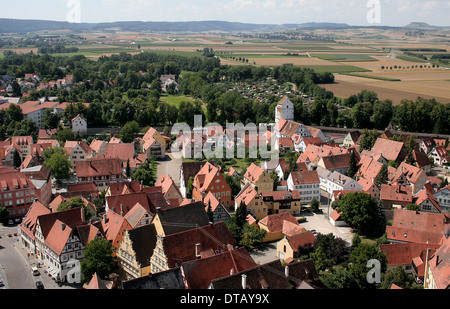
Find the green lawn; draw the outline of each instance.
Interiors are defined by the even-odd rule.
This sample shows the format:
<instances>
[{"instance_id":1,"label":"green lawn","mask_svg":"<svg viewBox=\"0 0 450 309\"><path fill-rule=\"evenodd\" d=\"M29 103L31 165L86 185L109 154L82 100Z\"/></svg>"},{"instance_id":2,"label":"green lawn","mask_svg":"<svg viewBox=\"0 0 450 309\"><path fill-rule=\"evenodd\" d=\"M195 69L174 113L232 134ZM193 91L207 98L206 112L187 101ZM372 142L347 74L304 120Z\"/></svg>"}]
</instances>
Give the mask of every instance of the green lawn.
<instances>
[{"instance_id":1,"label":"green lawn","mask_svg":"<svg viewBox=\"0 0 450 309\"><path fill-rule=\"evenodd\" d=\"M345 74L343 73L364 72L370 72L372 71L366 69L354 66L346 65L318 65L314 66L300 66L306 68L310 68L312 69L318 73L330 72L331 73L340 73Z\"/></svg>"},{"instance_id":2,"label":"green lawn","mask_svg":"<svg viewBox=\"0 0 450 309\"><path fill-rule=\"evenodd\" d=\"M361 62L374 61L378 61L378 60L366 54L312 54L312 57L315 57L324 60L339 62Z\"/></svg>"}]
</instances>

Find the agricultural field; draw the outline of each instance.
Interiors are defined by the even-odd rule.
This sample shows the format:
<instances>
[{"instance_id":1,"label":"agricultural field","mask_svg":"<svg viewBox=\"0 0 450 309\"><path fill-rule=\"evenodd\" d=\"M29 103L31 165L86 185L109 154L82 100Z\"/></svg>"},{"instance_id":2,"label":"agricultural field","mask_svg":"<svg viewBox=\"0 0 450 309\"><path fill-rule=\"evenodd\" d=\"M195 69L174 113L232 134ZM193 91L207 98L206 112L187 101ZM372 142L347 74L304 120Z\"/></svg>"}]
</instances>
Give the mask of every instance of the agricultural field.
<instances>
[{"instance_id":1,"label":"agricultural field","mask_svg":"<svg viewBox=\"0 0 450 309\"><path fill-rule=\"evenodd\" d=\"M419 96L426 98L433 97L444 104L450 102L450 65L433 66L432 62L410 54L419 53L429 58L434 54L446 54L450 52L450 42L441 38L448 33L430 33L420 36L407 36L404 30L361 29L313 30L316 35L332 38L333 40L270 39L240 35L213 33L198 34L190 33L138 33L126 32L104 33L82 33L85 40L83 44L74 46L79 48L78 52L62 54L67 56L80 55L95 59L103 55L107 56L124 52L135 54L141 52L149 52L187 56L201 56L204 48L213 49L216 57L220 58L223 65L247 65L272 67L287 64L310 68L318 72L330 72L335 74L335 84L322 86L334 92L337 97L345 98L366 89L376 91L381 99L390 99L397 105L404 99L415 99ZM36 47L12 49L17 52L37 52ZM307 34L313 32L308 29Z\"/></svg>"}]
</instances>

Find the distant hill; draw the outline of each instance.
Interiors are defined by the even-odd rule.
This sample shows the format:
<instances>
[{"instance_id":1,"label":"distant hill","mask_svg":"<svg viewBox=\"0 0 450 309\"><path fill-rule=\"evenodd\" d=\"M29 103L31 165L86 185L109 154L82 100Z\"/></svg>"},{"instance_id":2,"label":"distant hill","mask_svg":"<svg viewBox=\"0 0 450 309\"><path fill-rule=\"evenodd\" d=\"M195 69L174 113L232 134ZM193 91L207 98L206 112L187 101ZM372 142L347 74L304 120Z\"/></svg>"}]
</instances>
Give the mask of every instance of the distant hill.
<instances>
[{"instance_id":1,"label":"distant hill","mask_svg":"<svg viewBox=\"0 0 450 309\"><path fill-rule=\"evenodd\" d=\"M136 32L206 32L210 31L225 32L267 32L297 29L339 29L358 28L361 26L353 26L343 23L314 22L295 24L283 24L279 25L271 24L259 24L219 21L201 21L179 22L149 22L129 21L102 23L71 23L58 21L10 19L0 18L0 33L28 33L46 31L64 30L79 31L101 31L116 30ZM428 24L415 22L403 27L405 29L427 30L442 29ZM380 27L383 28L391 28L389 27Z\"/></svg>"},{"instance_id":2,"label":"distant hill","mask_svg":"<svg viewBox=\"0 0 450 309\"><path fill-rule=\"evenodd\" d=\"M24 33L46 31L64 30L81 31L96 31L117 30L139 32L205 32L209 31L228 32L265 32L295 29L336 29L349 28L350 26L346 24L326 23L282 24L284 25L241 23L237 22L215 21L166 22L148 22L130 21L103 23L72 23L56 21L36 20L0 19L0 33Z\"/></svg>"}]
</instances>

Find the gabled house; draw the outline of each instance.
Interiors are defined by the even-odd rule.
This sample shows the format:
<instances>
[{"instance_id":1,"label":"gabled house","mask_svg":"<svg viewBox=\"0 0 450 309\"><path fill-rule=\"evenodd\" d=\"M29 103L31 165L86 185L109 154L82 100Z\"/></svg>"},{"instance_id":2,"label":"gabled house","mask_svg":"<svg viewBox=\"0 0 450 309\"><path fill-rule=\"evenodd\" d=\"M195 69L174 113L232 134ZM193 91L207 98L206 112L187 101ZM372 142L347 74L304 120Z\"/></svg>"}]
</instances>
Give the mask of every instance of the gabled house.
<instances>
[{"instance_id":1,"label":"gabled house","mask_svg":"<svg viewBox=\"0 0 450 309\"><path fill-rule=\"evenodd\" d=\"M35 201L31 206L28 211L26 215L23 219L20 225L20 230L22 245L32 254L37 254L35 236L39 216L49 214L51 213L50 209L48 208L38 201Z\"/></svg>"},{"instance_id":2,"label":"gabled house","mask_svg":"<svg viewBox=\"0 0 450 309\"><path fill-rule=\"evenodd\" d=\"M346 154L333 155L325 156L321 157L317 163L317 165L322 167L332 172L336 171L342 174L346 174L347 171L350 165L350 158L351 154L349 153L344 153Z\"/></svg>"},{"instance_id":3,"label":"gabled house","mask_svg":"<svg viewBox=\"0 0 450 309\"><path fill-rule=\"evenodd\" d=\"M299 258L302 252L301 249L304 248L310 248L314 247L316 239L314 235L311 231L300 231L302 232L292 235L285 235L281 240L277 242L277 255L280 259L285 261L291 258Z\"/></svg>"},{"instance_id":4,"label":"gabled house","mask_svg":"<svg viewBox=\"0 0 450 309\"><path fill-rule=\"evenodd\" d=\"M166 145L166 141L162 135L154 128L149 128L143 137L141 143L141 149L147 156L147 158L155 157L158 158L164 158L165 156Z\"/></svg>"},{"instance_id":5,"label":"gabled house","mask_svg":"<svg viewBox=\"0 0 450 309\"><path fill-rule=\"evenodd\" d=\"M164 209L158 209L151 223L155 225L158 235L165 236L178 233L198 227L202 227L210 224L210 220L205 210L205 205L201 202L195 202L179 207Z\"/></svg>"},{"instance_id":6,"label":"gabled house","mask_svg":"<svg viewBox=\"0 0 450 309\"><path fill-rule=\"evenodd\" d=\"M423 169L417 167L409 164L405 162L402 162L399 167L398 167L394 176L391 180L391 182L406 186L411 186L413 194L415 194L421 190L428 181L428 178L426 174Z\"/></svg>"},{"instance_id":7,"label":"gabled house","mask_svg":"<svg viewBox=\"0 0 450 309\"><path fill-rule=\"evenodd\" d=\"M407 150L403 142L400 142L392 140L382 138L378 138L372 148L370 152L381 155L388 161L395 161L398 165L406 158L407 154Z\"/></svg>"},{"instance_id":8,"label":"gabled house","mask_svg":"<svg viewBox=\"0 0 450 309\"><path fill-rule=\"evenodd\" d=\"M343 146L346 148L350 148L356 146L361 134L359 131L350 131L352 132L348 132L343 141Z\"/></svg>"},{"instance_id":9,"label":"gabled house","mask_svg":"<svg viewBox=\"0 0 450 309\"><path fill-rule=\"evenodd\" d=\"M287 96L284 96L278 103L275 109L275 123L278 123L281 119L290 120L294 120L294 105L289 99Z\"/></svg>"},{"instance_id":10,"label":"gabled house","mask_svg":"<svg viewBox=\"0 0 450 309\"><path fill-rule=\"evenodd\" d=\"M425 155L426 153L428 156L431 151L436 145L435 140L432 138L425 138L424 140L423 138L419 144L419 148L424 151Z\"/></svg>"},{"instance_id":11,"label":"gabled house","mask_svg":"<svg viewBox=\"0 0 450 309\"><path fill-rule=\"evenodd\" d=\"M87 135L87 120L81 115L79 114L71 120L72 131L74 134Z\"/></svg>"},{"instance_id":12,"label":"gabled house","mask_svg":"<svg viewBox=\"0 0 450 309\"><path fill-rule=\"evenodd\" d=\"M386 227L386 232L388 240L392 243L408 243L431 244L441 244L443 239L443 235L450 223L450 218L446 214L416 211L400 209L396 209L393 216L392 225Z\"/></svg>"},{"instance_id":13,"label":"gabled house","mask_svg":"<svg viewBox=\"0 0 450 309\"><path fill-rule=\"evenodd\" d=\"M300 227L297 220L294 216L286 212L281 213L269 215L259 221L258 224L259 228L266 231L266 235L261 242L268 242L282 239L284 235L293 235L298 233L304 231L304 228Z\"/></svg>"},{"instance_id":14,"label":"gabled house","mask_svg":"<svg viewBox=\"0 0 450 309\"><path fill-rule=\"evenodd\" d=\"M275 214L287 212L293 215L299 215L301 212L301 197L299 191L295 190L289 190L285 191L267 191L260 193L263 201L268 210L268 214Z\"/></svg>"},{"instance_id":15,"label":"gabled house","mask_svg":"<svg viewBox=\"0 0 450 309\"><path fill-rule=\"evenodd\" d=\"M98 191L108 188L109 184L111 183L124 181L126 178L122 172L122 165L120 159L99 159L89 159L82 161L75 162L75 170L77 174L77 182L80 183L94 182L96 184Z\"/></svg>"},{"instance_id":16,"label":"gabled house","mask_svg":"<svg viewBox=\"0 0 450 309\"><path fill-rule=\"evenodd\" d=\"M438 147L434 147L429 154L429 155L433 160L434 164L441 166L443 166L446 164L450 163L450 155L449 155L444 147L445 146L436 146Z\"/></svg>"},{"instance_id":17,"label":"gabled house","mask_svg":"<svg viewBox=\"0 0 450 309\"><path fill-rule=\"evenodd\" d=\"M414 203L420 207L420 211L426 212L441 213L441 208L438 201L433 195L434 191L431 186L431 184L427 183L426 187L415 195L413 199Z\"/></svg>"},{"instance_id":18,"label":"gabled house","mask_svg":"<svg viewBox=\"0 0 450 309\"><path fill-rule=\"evenodd\" d=\"M188 184L191 177L194 178L195 176L201 169L206 163L206 162L199 161L195 161L193 162L182 162L180 166L180 175L179 184L180 182L179 188L183 197L186 198Z\"/></svg>"},{"instance_id":19,"label":"gabled house","mask_svg":"<svg viewBox=\"0 0 450 309\"><path fill-rule=\"evenodd\" d=\"M226 181L223 175L222 167L217 167L207 161L200 170L194 177L193 186L192 198L196 201L203 201L205 196L210 192L214 194L215 196L223 206L228 207L232 206L231 188Z\"/></svg>"},{"instance_id":20,"label":"gabled house","mask_svg":"<svg viewBox=\"0 0 450 309\"><path fill-rule=\"evenodd\" d=\"M126 230L132 229L132 227L125 218L113 211L109 210L104 214L103 218L100 223L101 223L101 229L103 233L105 238L111 243L113 250L113 256L116 257L118 250Z\"/></svg>"},{"instance_id":21,"label":"gabled house","mask_svg":"<svg viewBox=\"0 0 450 309\"><path fill-rule=\"evenodd\" d=\"M335 171L331 172L319 166L318 165L317 170L320 182L320 188L325 191L329 194L332 195L334 191L362 191L362 186L355 180L345 175Z\"/></svg>"},{"instance_id":22,"label":"gabled house","mask_svg":"<svg viewBox=\"0 0 450 309\"><path fill-rule=\"evenodd\" d=\"M450 262L450 249L449 251L450 243L450 239L449 234L447 229L444 241L441 247L432 255L427 263L425 268L424 285L424 289L437 289L448 290L450 287Z\"/></svg>"},{"instance_id":23,"label":"gabled house","mask_svg":"<svg viewBox=\"0 0 450 309\"><path fill-rule=\"evenodd\" d=\"M74 166L76 162L77 162L86 160L94 157L95 154L85 141L66 141L65 145L63 147L67 154L70 161Z\"/></svg>"},{"instance_id":24,"label":"gabled house","mask_svg":"<svg viewBox=\"0 0 450 309\"><path fill-rule=\"evenodd\" d=\"M153 254L153 251L156 245L157 234L154 225L150 224L125 231L117 252L118 265L121 271L121 275L127 280L144 276L151 274L150 267L150 258Z\"/></svg>"},{"instance_id":25,"label":"gabled house","mask_svg":"<svg viewBox=\"0 0 450 309\"><path fill-rule=\"evenodd\" d=\"M162 188L162 192L164 197L172 207L179 206L183 200L183 197L178 187L170 175L161 175L161 177L155 182L155 186L161 186Z\"/></svg>"},{"instance_id":26,"label":"gabled house","mask_svg":"<svg viewBox=\"0 0 450 309\"><path fill-rule=\"evenodd\" d=\"M380 191L380 199L384 208L387 209L402 209L409 205L413 203L413 199L412 188L408 186L405 186L397 184L382 184Z\"/></svg>"},{"instance_id":27,"label":"gabled house","mask_svg":"<svg viewBox=\"0 0 450 309\"><path fill-rule=\"evenodd\" d=\"M442 212L449 212L450 210L450 185L446 186L447 187L442 188L433 194L433 195L437 200L441 208Z\"/></svg>"},{"instance_id":28,"label":"gabled house","mask_svg":"<svg viewBox=\"0 0 450 309\"><path fill-rule=\"evenodd\" d=\"M244 187L248 183L254 187L258 192L273 191L273 187L274 183L273 179L270 177L269 173L256 164L252 163L248 168L245 173L241 181L241 187Z\"/></svg>"},{"instance_id":29,"label":"gabled house","mask_svg":"<svg viewBox=\"0 0 450 309\"><path fill-rule=\"evenodd\" d=\"M230 250L218 254L203 258L189 261L182 264L181 269L186 289L207 289L213 280L224 277L247 270L257 265L251 256L245 248L230 248Z\"/></svg>"},{"instance_id":30,"label":"gabled house","mask_svg":"<svg viewBox=\"0 0 450 309\"><path fill-rule=\"evenodd\" d=\"M151 258L151 272L154 273L181 266L186 262L198 259L209 257L223 253L232 249L236 246L236 242L224 222L220 222L213 224L208 224L201 227L188 229L181 232L163 236L158 233L156 245Z\"/></svg>"},{"instance_id":31,"label":"gabled house","mask_svg":"<svg viewBox=\"0 0 450 309\"><path fill-rule=\"evenodd\" d=\"M259 220L267 216L268 212L268 208L265 204L262 197L257 191L251 184L247 183L241 190L235 198L235 211L240 207L241 203L244 203L248 212L257 220Z\"/></svg>"},{"instance_id":32,"label":"gabled house","mask_svg":"<svg viewBox=\"0 0 450 309\"><path fill-rule=\"evenodd\" d=\"M322 289L326 288L320 279L313 261L309 259L304 261L292 262L286 265L279 260L274 261L253 267L253 268L221 278L213 280L210 285L210 289L250 290L273 289L279 290L282 289Z\"/></svg>"},{"instance_id":33,"label":"gabled house","mask_svg":"<svg viewBox=\"0 0 450 309\"><path fill-rule=\"evenodd\" d=\"M217 198L210 192L206 195L206 196L203 202L205 206L205 210L208 214L208 209L210 209L212 214L212 222L215 223L219 222L223 222L227 223L231 216L224 206L220 204Z\"/></svg>"}]
</instances>

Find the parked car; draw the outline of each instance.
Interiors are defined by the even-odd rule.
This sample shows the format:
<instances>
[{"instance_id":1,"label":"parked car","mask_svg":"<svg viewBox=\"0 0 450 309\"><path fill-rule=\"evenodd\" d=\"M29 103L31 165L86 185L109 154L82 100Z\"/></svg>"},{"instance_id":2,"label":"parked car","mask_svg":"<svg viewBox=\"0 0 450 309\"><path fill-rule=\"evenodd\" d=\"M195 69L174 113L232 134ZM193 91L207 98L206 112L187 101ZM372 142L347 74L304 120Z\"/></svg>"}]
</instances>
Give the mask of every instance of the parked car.
<instances>
[{"instance_id":1,"label":"parked car","mask_svg":"<svg viewBox=\"0 0 450 309\"><path fill-rule=\"evenodd\" d=\"M39 289L44 289L44 286L42 282L40 281L38 281L34 284L36 284L36 288Z\"/></svg>"},{"instance_id":2,"label":"parked car","mask_svg":"<svg viewBox=\"0 0 450 309\"><path fill-rule=\"evenodd\" d=\"M32 267L32 272L34 276L36 276L40 275L40 273L37 267Z\"/></svg>"}]
</instances>

